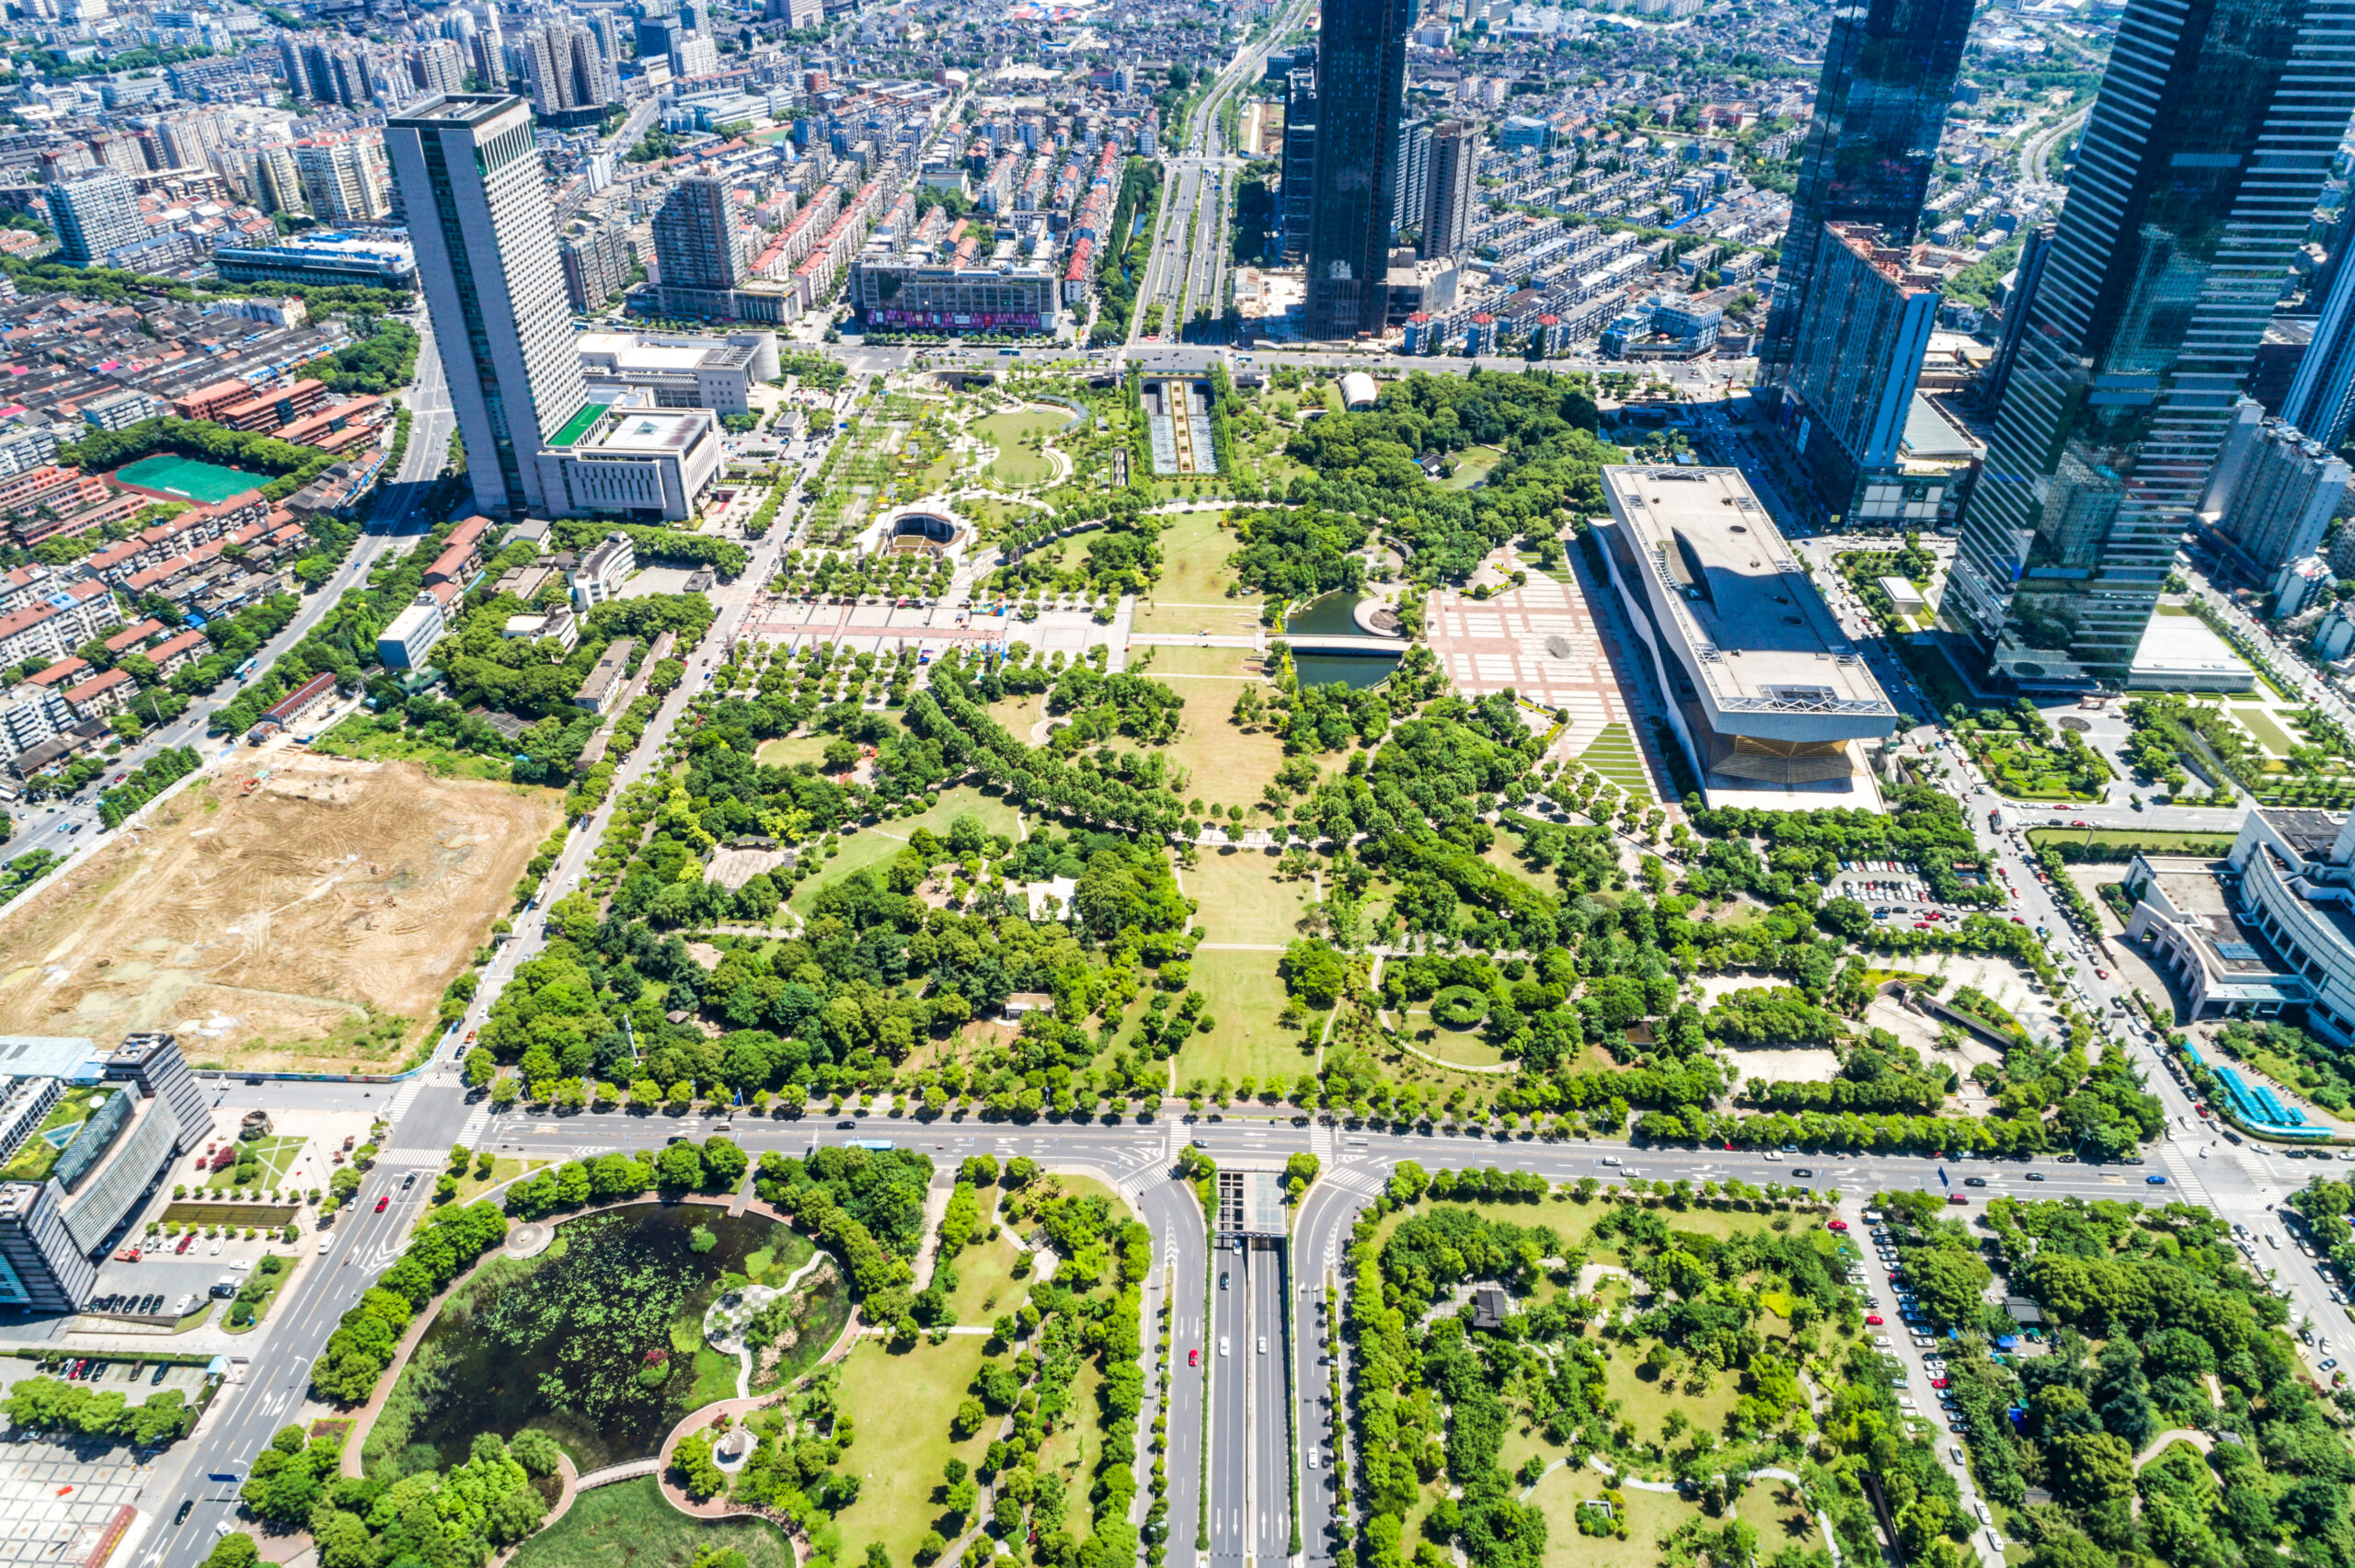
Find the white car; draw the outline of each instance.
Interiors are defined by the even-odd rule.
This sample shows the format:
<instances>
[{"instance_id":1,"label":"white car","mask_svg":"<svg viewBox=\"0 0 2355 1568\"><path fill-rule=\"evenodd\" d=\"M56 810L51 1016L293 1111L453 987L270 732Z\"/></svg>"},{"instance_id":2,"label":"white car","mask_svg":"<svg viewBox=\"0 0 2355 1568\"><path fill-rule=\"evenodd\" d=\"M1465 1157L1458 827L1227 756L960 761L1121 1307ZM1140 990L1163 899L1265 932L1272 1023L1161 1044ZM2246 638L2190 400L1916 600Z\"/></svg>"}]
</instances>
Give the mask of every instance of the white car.
<instances>
[{"instance_id":1,"label":"white car","mask_svg":"<svg viewBox=\"0 0 2355 1568\"><path fill-rule=\"evenodd\" d=\"M1230 1353L1230 1343L1228 1337L1223 1335L1219 1342L1219 1356L1227 1356Z\"/></svg>"},{"instance_id":2,"label":"white car","mask_svg":"<svg viewBox=\"0 0 2355 1568\"><path fill-rule=\"evenodd\" d=\"M334 1239L332 1235L322 1235L319 1239L317 1252L321 1254L326 1254L330 1251L333 1245Z\"/></svg>"}]
</instances>

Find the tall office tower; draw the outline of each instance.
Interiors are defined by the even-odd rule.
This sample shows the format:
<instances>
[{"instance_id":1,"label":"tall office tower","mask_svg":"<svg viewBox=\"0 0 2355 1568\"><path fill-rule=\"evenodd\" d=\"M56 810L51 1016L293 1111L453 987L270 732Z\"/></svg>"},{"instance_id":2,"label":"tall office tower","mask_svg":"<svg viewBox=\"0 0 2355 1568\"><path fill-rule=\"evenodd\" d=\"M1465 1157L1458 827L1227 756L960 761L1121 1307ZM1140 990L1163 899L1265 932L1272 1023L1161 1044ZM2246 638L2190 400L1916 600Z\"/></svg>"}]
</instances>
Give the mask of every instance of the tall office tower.
<instances>
[{"instance_id":1,"label":"tall office tower","mask_svg":"<svg viewBox=\"0 0 2355 1568\"><path fill-rule=\"evenodd\" d=\"M819 25L823 16L823 0L764 0L764 20L787 20L789 28L797 30Z\"/></svg>"},{"instance_id":2,"label":"tall office tower","mask_svg":"<svg viewBox=\"0 0 2355 1568\"><path fill-rule=\"evenodd\" d=\"M1396 151L1393 165L1393 195L1389 206L1390 231L1394 243L1406 232L1421 233L1429 197L1433 127L1428 119L1418 117L1401 122L1396 139Z\"/></svg>"},{"instance_id":3,"label":"tall office tower","mask_svg":"<svg viewBox=\"0 0 2355 1568\"><path fill-rule=\"evenodd\" d=\"M1477 178L1482 131L1476 122L1453 120L1435 128L1431 137L1428 194L1422 223L1420 255L1428 258L1453 258L1470 250L1472 231L1478 216Z\"/></svg>"},{"instance_id":4,"label":"tall office tower","mask_svg":"<svg viewBox=\"0 0 2355 1568\"><path fill-rule=\"evenodd\" d=\"M1793 347L1786 391L1796 409L1796 444L1818 499L1828 513L1883 526L1901 520L1936 521L1946 498L1946 474L1905 473L1903 452L1913 399L1940 301L1937 275L1914 269L1909 250L1886 246L1869 224L1829 224L1817 249L1817 269Z\"/></svg>"},{"instance_id":5,"label":"tall office tower","mask_svg":"<svg viewBox=\"0 0 2355 1568\"><path fill-rule=\"evenodd\" d=\"M1982 406L1991 410L1998 406L2009 381L2020 342L2048 260L2054 231L2051 223L2038 225L2026 235L2002 303L2002 325L1996 350L1981 378L1979 391Z\"/></svg>"},{"instance_id":6,"label":"tall office tower","mask_svg":"<svg viewBox=\"0 0 2355 1568\"><path fill-rule=\"evenodd\" d=\"M2315 553L2349 479L2350 470L2331 450L2307 438L2284 420L2265 420L2246 465L2219 519L2218 527L2254 581L2269 580L2286 564Z\"/></svg>"},{"instance_id":7,"label":"tall office tower","mask_svg":"<svg viewBox=\"0 0 2355 1568\"><path fill-rule=\"evenodd\" d=\"M690 176L681 179L653 220L652 227L662 287L666 289L733 290L745 280L749 236L736 206L730 181L716 176Z\"/></svg>"},{"instance_id":8,"label":"tall office tower","mask_svg":"<svg viewBox=\"0 0 2355 1568\"><path fill-rule=\"evenodd\" d=\"M1331 339L1379 335L1386 325L1389 220L1396 129L1402 117L1406 37L1411 0L1322 0L1318 82L1318 130L1307 253L1305 322L1310 339Z\"/></svg>"},{"instance_id":9,"label":"tall office tower","mask_svg":"<svg viewBox=\"0 0 2355 1568\"><path fill-rule=\"evenodd\" d=\"M1909 244L1915 232L1973 11L1973 0L1863 0L1835 9L1764 331L1757 346L1761 383L1777 385L1783 377L1806 301L1815 247L1826 223L1852 222L1874 224L1894 246Z\"/></svg>"},{"instance_id":10,"label":"tall office tower","mask_svg":"<svg viewBox=\"0 0 2355 1568\"><path fill-rule=\"evenodd\" d=\"M94 169L46 188L51 222L59 239L63 258L72 265L102 263L110 251L146 241L151 235L140 214L133 188L121 175L111 169Z\"/></svg>"},{"instance_id":11,"label":"tall office tower","mask_svg":"<svg viewBox=\"0 0 2355 1568\"><path fill-rule=\"evenodd\" d=\"M560 514L567 503L542 484L538 455L586 404L585 382L571 335L553 209L541 173L528 103L506 95L449 95L387 120L385 136L414 241L417 265L467 458L477 507L485 512Z\"/></svg>"},{"instance_id":12,"label":"tall office tower","mask_svg":"<svg viewBox=\"0 0 2355 1568\"><path fill-rule=\"evenodd\" d=\"M446 94L463 91L467 66L465 53L458 43L446 39L432 39L412 47L408 62L415 86L426 94Z\"/></svg>"},{"instance_id":13,"label":"tall office tower","mask_svg":"<svg viewBox=\"0 0 2355 1568\"><path fill-rule=\"evenodd\" d=\"M128 177L134 177L152 170L147 155L134 136L102 132L90 137L90 146L99 166L111 169Z\"/></svg>"},{"instance_id":14,"label":"tall office tower","mask_svg":"<svg viewBox=\"0 0 2355 1568\"><path fill-rule=\"evenodd\" d=\"M1286 109L1281 163L1281 257L1288 266L1304 262L1307 253L1310 215L1314 209L1314 174L1317 132L1317 103L1313 48L1306 48L1307 63L1296 65L1287 74Z\"/></svg>"},{"instance_id":15,"label":"tall office tower","mask_svg":"<svg viewBox=\"0 0 2355 1568\"><path fill-rule=\"evenodd\" d=\"M2335 448L2346 439L2351 415L2355 415L2355 267L2342 264L2326 268L2332 278L2315 324L2314 334L2280 408L2281 418L2326 446ZM2342 233L2350 227L2349 220L2341 220Z\"/></svg>"},{"instance_id":16,"label":"tall office tower","mask_svg":"<svg viewBox=\"0 0 2355 1568\"><path fill-rule=\"evenodd\" d=\"M2170 568L2177 537L2198 499L2355 101L2355 0L2130 0L2010 375L1986 463L1969 505L1941 617L1973 646L1995 679L2027 691L2122 686Z\"/></svg>"}]
</instances>

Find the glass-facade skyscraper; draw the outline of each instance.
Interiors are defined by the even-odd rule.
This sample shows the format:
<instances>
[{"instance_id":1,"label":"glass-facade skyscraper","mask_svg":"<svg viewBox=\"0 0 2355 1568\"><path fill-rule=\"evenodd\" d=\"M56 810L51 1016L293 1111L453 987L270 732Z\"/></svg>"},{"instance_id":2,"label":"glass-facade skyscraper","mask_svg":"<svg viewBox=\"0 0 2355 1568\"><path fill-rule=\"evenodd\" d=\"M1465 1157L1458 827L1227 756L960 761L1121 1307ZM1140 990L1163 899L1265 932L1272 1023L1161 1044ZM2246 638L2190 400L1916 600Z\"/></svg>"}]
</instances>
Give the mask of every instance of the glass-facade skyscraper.
<instances>
[{"instance_id":1,"label":"glass-facade skyscraper","mask_svg":"<svg viewBox=\"0 0 2355 1568\"><path fill-rule=\"evenodd\" d=\"M1947 626L1978 650L1993 681L2028 692L2122 687L2214 458L2355 102L2355 0L2131 0L2079 150L2071 187L2011 367L1988 457L1964 518L1959 552L1940 612Z\"/></svg>"},{"instance_id":2,"label":"glass-facade skyscraper","mask_svg":"<svg viewBox=\"0 0 2355 1568\"><path fill-rule=\"evenodd\" d=\"M1974 7L1974 0L1850 0L1835 10L1765 326L1758 349L1761 382L1775 385L1784 379L1809 288L1815 254L1825 223L1861 223L1877 226L1890 246L1908 245L1915 233Z\"/></svg>"},{"instance_id":3,"label":"glass-facade skyscraper","mask_svg":"<svg viewBox=\"0 0 2355 1568\"><path fill-rule=\"evenodd\" d=\"M1403 113L1407 35L1411 11L1408 0L1322 0L1318 44L1317 130L1305 285L1305 332L1314 340L1379 335L1386 324L1390 207L1396 191L1397 134Z\"/></svg>"}]
</instances>

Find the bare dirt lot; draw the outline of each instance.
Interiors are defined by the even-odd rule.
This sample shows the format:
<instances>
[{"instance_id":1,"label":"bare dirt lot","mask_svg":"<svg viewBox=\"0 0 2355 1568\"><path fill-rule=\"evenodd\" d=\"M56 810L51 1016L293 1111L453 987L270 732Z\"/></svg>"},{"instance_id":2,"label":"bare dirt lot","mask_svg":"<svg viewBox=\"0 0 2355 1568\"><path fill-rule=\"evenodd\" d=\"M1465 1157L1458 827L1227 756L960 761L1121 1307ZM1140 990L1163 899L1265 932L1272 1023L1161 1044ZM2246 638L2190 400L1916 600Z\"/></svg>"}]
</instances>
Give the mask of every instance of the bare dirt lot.
<instances>
[{"instance_id":1,"label":"bare dirt lot","mask_svg":"<svg viewBox=\"0 0 2355 1568\"><path fill-rule=\"evenodd\" d=\"M191 1063L288 1070L371 1070L396 1065L449 983L508 904L523 867L559 819L562 796L549 790L432 777L416 765L281 753L250 795L242 791L262 764L232 765L204 777L0 926L0 1031L90 1036L104 1047L138 1029L173 1030Z\"/></svg>"}]
</instances>

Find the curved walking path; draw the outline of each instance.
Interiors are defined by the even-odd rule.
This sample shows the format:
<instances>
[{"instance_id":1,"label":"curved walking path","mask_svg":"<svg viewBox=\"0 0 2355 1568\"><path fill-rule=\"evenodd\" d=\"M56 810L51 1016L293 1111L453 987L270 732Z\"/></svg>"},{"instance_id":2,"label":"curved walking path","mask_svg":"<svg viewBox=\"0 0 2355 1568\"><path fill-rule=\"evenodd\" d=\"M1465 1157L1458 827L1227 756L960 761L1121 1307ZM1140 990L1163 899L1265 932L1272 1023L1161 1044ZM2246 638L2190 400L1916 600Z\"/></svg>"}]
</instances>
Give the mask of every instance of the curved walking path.
<instances>
[{"instance_id":1,"label":"curved walking path","mask_svg":"<svg viewBox=\"0 0 2355 1568\"><path fill-rule=\"evenodd\" d=\"M1663 1494L1683 1495L1684 1489L1680 1483L1657 1482L1624 1476L1599 1455L1589 1455L1588 1465L1609 1479L1615 1488ZM1742 1472L1741 1479L1749 1482L1763 1479L1785 1482L1797 1493L1802 1492L1804 1483L1796 1473L1777 1466L1763 1466ZM1812 1510L1835 1568L1842 1562L1840 1550L1828 1512ZM1571 1462L1566 1459L1557 1459L1549 1463L1535 1483L1521 1491L1520 1500L1525 1503L1545 1478Z\"/></svg>"},{"instance_id":2,"label":"curved walking path","mask_svg":"<svg viewBox=\"0 0 2355 1568\"><path fill-rule=\"evenodd\" d=\"M2177 1427L2159 1433L2133 1461L2133 1469L2137 1472L2176 1441L2188 1442L2204 1455L2212 1453L2215 1444L2213 1436L2202 1430Z\"/></svg>"}]
</instances>

